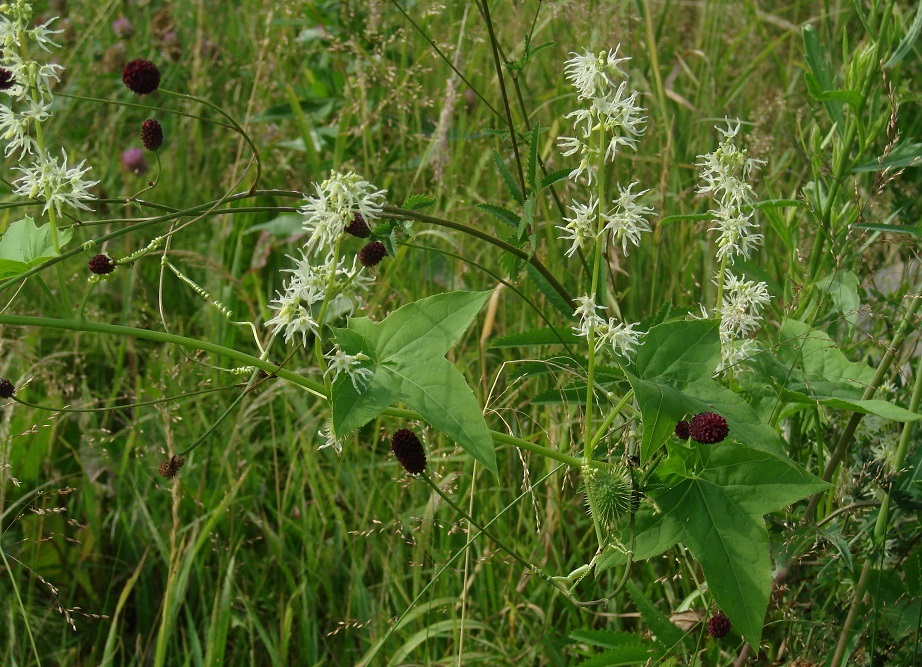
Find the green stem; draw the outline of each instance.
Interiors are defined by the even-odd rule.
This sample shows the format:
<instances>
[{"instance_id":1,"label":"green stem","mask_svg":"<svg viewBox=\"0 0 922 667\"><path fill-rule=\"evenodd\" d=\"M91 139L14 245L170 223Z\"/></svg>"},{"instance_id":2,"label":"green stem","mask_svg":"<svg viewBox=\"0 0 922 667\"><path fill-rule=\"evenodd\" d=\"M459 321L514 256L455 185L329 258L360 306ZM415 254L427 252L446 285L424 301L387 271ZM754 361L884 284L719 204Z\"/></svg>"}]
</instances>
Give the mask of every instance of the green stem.
<instances>
[{"instance_id":1,"label":"green stem","mask_svg":"<svg viewBox=\"0 0 922 667\"><path fill-rule=\"evenodd\" d=\"M272 363L249 354L213 343L194 339L174 334L131 327L84 321L43 318L39 317L8 315L0 315L0 325L35 327L133 337L168 344L174 344L184 348L198 349L231 359L260 369L277 376L303 388L317 397L328 399L324 386L285 369L281 369Z\"/></svg>"},{"instance_id":2,"label":"green stem","mask_svg":"<svg viewBox=\"0 0 922 667\"><path fill-rule=\"evenodd\" d=\"M615 418L635 395L631 388L612 410L597 430L592 439L591 447L593 451Z\"/></svg>"},{"instance_id":3,"label":"green stem","mask_svg":"<svg viewBox=\"0 0 922 667\"><path fill-rule=\"evenodd\" d=\"M846 652L851 634L851 629L860 610L871 572L872 556L867 556L857 583L854 589L848 614L841 630L837 647L829 667L839 667ZM891 488L887 487L880 507L873 535L873 544L882 547L886 536L891 498ZM897 471L902 469L910 441L914 422L905 422L890 469ZM922 398L922 357L917 364L914 388L908 409L912 412L917 412Z\"/></svg>"},{"instance_id":4,"label":"green stem","mask_svg":"<svg viewBox=\"0 0 922 667\"><path fill-rule=\"evenodd\" d=\"M498 50L498 42L494 30L488 6L488 0L480 0L479 5L488 31L494 63L502 98L503 106L506 116L505 120L509 130L513 151L521 188L522 197L526 197L528 192L517 141L514 123L506 89L503 69Z\"/></svg>"},{"instance_id":5,"label":"green stem","mask_svg":"<svg viewBox=\"0 0 922 667\"><path fill-rule=\"evenodd\" d=\"M898 329L887 349L871 381L865 389L860 400L870 400L888 372L896 355L906 336L914 326L915 315L922 303L922 294L908 295L910 302ZM838 466L844 458L855 431L864 414L858 413L853 413L841 435L836 447L825 468L822 479L829 482L832 478ZM813 521L817 507L825 492L820 492L812 497L808 505L805 515L805 521Z\"/></svg>"},{"instance_id":6,"label":"green stem","mask_svg":"<svg viewBox=\"0 0 922 667\"><path fill-rule=\"evenodd\" d=\"M538 258L508 243L477 229L464 224L392 206L384 206L384 212L390 215L381 217L402 220L415 220L459 231L487 242L528 262L544 277L555 291L572 307L573 299L556 278Z\"/></svg>"},{"instance_id":7,"label":"green stem","mask_svg":"<svg viewBox=\"0 0 922 667\"><path fill-rule=\"evenodd\" d=\"M222 391L229 389L243 387L242 383L193 391L173 396L128 404L119 404L108 407L88 408L72 408L68 406L59 407L42 405L27 401L18 396L14 396L12 400L18 403L35 409L53 412L68 413L83 413L110 412L115 410L132 409L190 398L200 395Z\"/></svg>"},{"instance_id":8,"label":"green stem","mask_svg":"<svg viewBox=\"0 0 922 667\"><path fill-rule=\"evenodd\" d=\"M599 287L599 280L601 269L601 257L605 243L602 237L604 226L603 212L605 205L604 177L605 143L605 131L604 126L600 124L598 137L599 165L597 176L598 207L596 236L593 247L594 251L593 270L589 295L594 304L596 300ZM595 340L595 325L590 323L588 339L588 366L586 407L584 421L584 457L588 460L592 458L593 443L592 432L592 420L594 404Z\"/></svg>"},{"instance_id":9,"label":"green stem","mask_svg":"<svg viewBox=\"0 0 922 667\"><path fill-rule=\"evenodd\" d=\"M303 194L297 191L277 190L259 190L257 191L240 193L195 206L183 211L176 211L115 230L91 242L94 245L101 245L107 241L132 233L151 226L170 221L176 218L195 214L207 211L223 202L232 202L258 196L277 196L293 198L303 198ZM82 246L63 253L57 257L52 258L14 277L0 283L0 292L15 284L56 264L84 252L84 247ZM126 203L123 199L119 203Z\"/></svg>"},{"instance_id":10,"label":"green stem","mask_svg":"<svg viewBox=\"0 0 922 667\"><path fill-rule=\"evenodd\" d=\"M12 315L0 315L0 325L35 327L133 337L168 344L174 344L184 348L198 349L235 360L244 364L253 366L301 387L317 397L329 400L324 386L258 357L227 347L178 335L124 326L83 321ZM576 468L582 465L582 459L503 433L491 431L491 435L495 442L519 447ZM415 411L397 408L388 408L380 414L411 420L422 419Z\"/></svg>"},{"instance_id":11,"label":"green stem","mask_svg":"<svg viewBox=\"0 0 922 667\"><path fill-rule=\"evenodd\" d=\"M261 176L262 166L259 151L250 137L237 122L237 121L220 107L202 98L178 92L163 89L159 89L163 94L170 95L183 99L203 104L222 115L229 122L231 126L244 140L248 145L252 152L256 167L256 174L252 184L248 190L248 193L254 193L258 186Z\"/></svg>"}]
</instances>

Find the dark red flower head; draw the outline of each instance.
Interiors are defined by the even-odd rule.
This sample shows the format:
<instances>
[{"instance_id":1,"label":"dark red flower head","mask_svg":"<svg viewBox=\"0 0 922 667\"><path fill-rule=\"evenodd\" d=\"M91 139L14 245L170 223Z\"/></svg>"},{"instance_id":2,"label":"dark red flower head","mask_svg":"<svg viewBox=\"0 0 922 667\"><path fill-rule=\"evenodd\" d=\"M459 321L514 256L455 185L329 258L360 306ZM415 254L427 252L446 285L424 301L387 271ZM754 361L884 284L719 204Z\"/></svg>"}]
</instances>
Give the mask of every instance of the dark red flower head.
<instances>
[{"instance_id":1,"label":"dark red flower head","mask_svg":"<svg viewBox=\"0 0 922 667\"><path fill-rule=\"evenodd\" d=\"M140 95L153 93L159 86L161 79L161 75L159 70L155 64L150 61L141 59L134 59L127 63L122 70L122 80L129 90Z\"/></svg>"},{"instance_id":2,"label":"dark red flower head","mask_svg":"<svg viewBox=\"0 0 922 667\"><path fill-rule=\"evenodd\" d=\"M393 434L391 442L393 451L400 464L409 474L414 475L420 474L425 470L426 464L426 458L424 448L415 433L408 429L400 429Z\"/></svg>"},{"instance_id":3,"label":"dark red flower head","mask_svg":"<svg viewBox=\"0 0 922 667\"><path fill-rule=\"evenodd\" d=\"M5 378L0 378L0 398L7 399L11 398L15 392L15 387L12 382Z\"/></svg>"},{"instance_id":4,"label":"dark red flower head","mask_svg":"<svg viewBox=\"0 0 922 667\"><path fill-rule=\"evenodd\" d=\"M364 246L360 251L358 257L362 265L366 267L371 267L375 266L387 255L387 251L385 245L377 240Z\"/></svg>"},{"instance_id":5,"label":"dark red flower head","mask_svg":"<svg viewBox=\"0 0 922 667\"><path fill-rule=\"evenodd\" d=\"M727 436L729 432L728 423L724 417L714 412L706 412L696 415L689 424L689 434L691 438L697 442L705 444L714 444L723 441Z\"/></svg>"},{"instance_id":6,"label":"dark red flower head","mask_svg":"<svg viewBox=\"0 0 922 667\"><path fill-rule=\"evenodd\" d=\"M345 231L351 235L360 238L369 238L371 231L365 219L358 213L356 213L352 221L345 227Z\"/></svg>"},{"instance_id":7,"label":"dark red flower head","mask_svg":"<svg viewBox=\"0 0 922 667\"><path fill-rule=\"evenodd\" d=\"M162 146L164 138L162 127L158 121L154 119L147 119L142 123L141 130L141 138L143 146L148 150L156 152Z\"/></svg>"},{"instance_id":8,"label":"dark red flower head","mask_svg":"<svg viewBox=\"0 0 922 667\"><path fill-rule=\"evenodd\" d=\"M89 260L88 267L91 272L98 275L104 275L112 273L116 267L111 258L106 254L97 254Z\"/></svg>"},{"instance_id":9,"label":"dark red flower head","mask_svg":"<svg viewBox=\"0 0 922 667\"><path fill-rule=\"evenodd\" d=\"M0 68L0 90L7 90L13 87L15 82L15 78L12 72L6 69Z\"/></svg>"},{"instance_id":10,"label":"dark red flower head","mask_svg":"<svg viewBox=\"0 0 922 667\"><path fill-rule=\"evenodd\" d=\"M689 437L689 424L686 420L682 420L677 423L675 427L675 436L681 440L687 440Z\"/></svg>"},{"instance_id":11,"label":"dark red flower head","mask_svg":"<svg viewBox=\"0 0 922 667\"><path fill-rule=\"evenodd\" d=\"M719 611L715 615L710 618L708 622L708 631L711 636L718 639L725 637L729 632L731 628L731 622L723 612Z\"/></svg>"}]
</instances>

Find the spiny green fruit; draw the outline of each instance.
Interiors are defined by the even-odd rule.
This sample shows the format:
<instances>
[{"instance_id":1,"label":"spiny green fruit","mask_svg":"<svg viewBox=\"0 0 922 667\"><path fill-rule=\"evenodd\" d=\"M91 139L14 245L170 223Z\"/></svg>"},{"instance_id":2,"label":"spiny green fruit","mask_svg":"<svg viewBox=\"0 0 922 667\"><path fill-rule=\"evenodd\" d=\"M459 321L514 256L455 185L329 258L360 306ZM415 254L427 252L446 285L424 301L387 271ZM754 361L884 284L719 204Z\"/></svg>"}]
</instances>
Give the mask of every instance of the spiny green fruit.
<instances>
[{"instance_id":1,"label":"spiny green fruit","mask_svg":"<svg viewBox=\"0 0 922 667\"><path fill-rule=\"evenodd\" d=\"M610 465L603 467L587 466L582 466L582 472L589 509L590 513L595 512L600 522L605 526L609 528L613 527L623 515L629 512L633 494L632 486L629 472L625 467L618 465Z\"/></svg>"}]
</instances>

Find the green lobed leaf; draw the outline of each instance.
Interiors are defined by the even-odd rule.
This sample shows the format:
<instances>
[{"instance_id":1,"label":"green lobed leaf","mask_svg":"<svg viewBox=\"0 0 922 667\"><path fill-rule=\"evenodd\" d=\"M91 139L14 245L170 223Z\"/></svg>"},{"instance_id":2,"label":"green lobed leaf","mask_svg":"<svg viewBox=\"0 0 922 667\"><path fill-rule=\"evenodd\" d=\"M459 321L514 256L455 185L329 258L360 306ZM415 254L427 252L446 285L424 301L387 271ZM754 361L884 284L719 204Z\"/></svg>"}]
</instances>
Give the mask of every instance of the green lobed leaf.
<instances>
[{"instance_id":1,"label":"green lobed leaf","mask_svg":"<svg viewBox=\"0 0 922 667\"><path fill-rule=\"evenodd\" d=\"M859 279L853 272L846 270L839 270L834 273L819 280L816 284L817 288L829 295L836 309L853 328L857 323L857 316L860 305L860 298L858 294Z\"/></svg>"},{"instance_id":2,"label":"green lobed leaf","mask_svg":"<svg viewBox=\"0 0 922 667\"><path fill-rule=\"evenodd\" d=\"M542 190L551 186L562 180L567 179L572 170L568 168L564 168L562 169L556 170L546 175L542 180L540 185Z\"/></svg>"},{"instance_id":3,"label":"green lobed leaf","mask_svg":"<svg viewBox=\"0 0 922 667\"><path fill-rule=\"evenodd\" d=\"M334 337L343 350L350 354L365 353L369 358L366 367L374 369L374 375L360 393L344 373L334 382L332 394L334 434L340 437L366 424L395 402L404 402L432 426L454 440L492 472L497 472L493 442L478 402L463 376L444 356L469 326L492 292L457 292L437 295L403 306L378 324L366 318L350 318L347 329L334 329Z\"/></svg>"},{"instance_id":4,"label":"green lobed leaf","mask_svg":"<svg viewBox=\"0 0 922 667\"><path fill-rule=\"evenodd\" d=\"M514 178L498 152L494 148L493 153L494 162L510 194L520 205L524 205L525 197L519 185Z\"/></svg>"},{"instance_id":5,"label":"green lobed leaf","mask_svg":"<svg viewBox=\"0 0 922 667\"><path fill-rule=\"evenodd\" d=\"M527 273L530 278L553 306L563 315L569 319L573 319L574 315L574 307L563 298L551 285L547 280L531 263L526 263L525 268Z\"/></svg>"},{"instance_id":6,"label":"green lobed leaf","mask_svg":"<svg viewBox=\"0 0 922 667\"><path fill-rule=\"evenodd\" d=\"M635 559L651 558L678 542L683 542L701 566L717 604L754 648L758 645L771 587L771 566L768 536L762 516L830 487L827 483L799 468L767 453L726 442L711 446L697 446L694 450L675 444L669 447L670 458L655 475L658 483L648 491L660 513L644 507L637 515ZM621 561L610 553L597 564L599 571Z\"/></svg>"},{"instance_id":7,"label":"green lobed leaf","mask_svg":"<svg viewBox=\"0 0 922 667\"><path fill-rule=\"evenodd\" d=\"M59 255L53 244L51 222L38 227L32 218L28 216L10 224L0 240L0 277L12 277ZM73 232L71 228L59 230L59 241L61 248L72 238Z\"/></svg>"},{"instance_id":8,"label":"green lobed leaf","mask_svg":"<svg viewBox=\"0 0 922 667\"><path fill-rule=\"evenodd\" d=\"M783 460L788 461L780 438L773 428L761 422L758 415L742 397L710 378L720 359L719 321L714 320L671 321L652 327L638 351L633 373L627 372L627 378L633 388L642 417L641 460L645 462L671 436L678 421L706 411L716 412L726 418L730 429L730 438Z\"/></svg>"},{"instance_id":9,"label":"green lobed leaf","mask_svg":"<svg viewBox=\"0 0 922 667\"><path fill-rule=\"evenodd\" d=\"M423 210L434 205L436 200L432 196L421 194L415 194L411 195L408 195L401 207L406 210L415 211Z\"/></svg>"},{"instance_id":10,"label":"green lobed leaf","mask_svg":"<svg viewBox=\"0 0 922 667\"><path fill-rule=\"evenodd\" d=\"M464 377L452 363L443 358L406 359L401 357L396 363L386 362L387 366L394 364L386 378L391 389L404 403L417 412L431 426L450 437L490 471L497 472L493 440L483 416L481 407Z\"/></svg>"}]
</instances>

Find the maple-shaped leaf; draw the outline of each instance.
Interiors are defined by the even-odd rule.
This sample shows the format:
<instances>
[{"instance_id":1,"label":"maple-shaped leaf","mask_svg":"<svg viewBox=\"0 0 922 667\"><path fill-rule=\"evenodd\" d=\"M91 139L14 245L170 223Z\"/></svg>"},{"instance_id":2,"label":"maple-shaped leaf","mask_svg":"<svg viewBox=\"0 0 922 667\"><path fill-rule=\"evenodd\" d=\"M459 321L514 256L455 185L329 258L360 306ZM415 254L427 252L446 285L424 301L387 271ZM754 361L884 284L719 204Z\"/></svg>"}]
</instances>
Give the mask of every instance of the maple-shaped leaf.
<instances>
[{"instance_id":1,"label":"maple-shaped leaf","mask_svg":"<svg viewBox=\"0 0 922 667\"><path fill-rule=\"evenodd\" d=\"M366 318L350 318L346 329L334 329L335 342L348 354L364 353L370 360L366 366L375 373L360 393L344 373L333 384L332 399L333 429L336 436L342 436L364 425L394 403L401 402L417 412L431 426L454 440L490 471L497 473L493 440L482 414L482 409L462 373L444 356L469 326L492 292L454 292L434 296L403 306L378 324Z\"/></svg>"},{"instance_id":2,"label":"maple-shaped leaf","mask_svg":"<svg viewBox=\"0 0 922 667\"><path fill-rule=\"evenodd\" d=\"M763 516L829 487L825 482L795 465L765 452L726 442L715 445L702 445L691 448L675 443L668 446L669 458L658 468L647 494L657 509L644 505L636 516L634 561L655 557L681 541L701 566L716 603L752 646L757 648L771 588L771 566L768 535ZM612 549L600 559L596 570L600 571L624 561L624 554ZM630 535L622 534L623 543L627 543Z\"/></svg>"},{"instance_id":3,"label":"maple-shaped leaf","mask_svg":"<svg viewBox=\"0 0 922 667\"><path fill-rule=\"evenodd\" d=\"M685 320L664 323L651 328L638 351L635 363L626 368L626 375L634 391L642 418L641 458L644 462L673 434L676 422L706 411L716 412L728 421L729 437L749 447L763 451L783 460L788 460L776 430L761 422L756 412L742 397L712 379L720 358L719 320Z\"/></svg>"}]
</instances>

